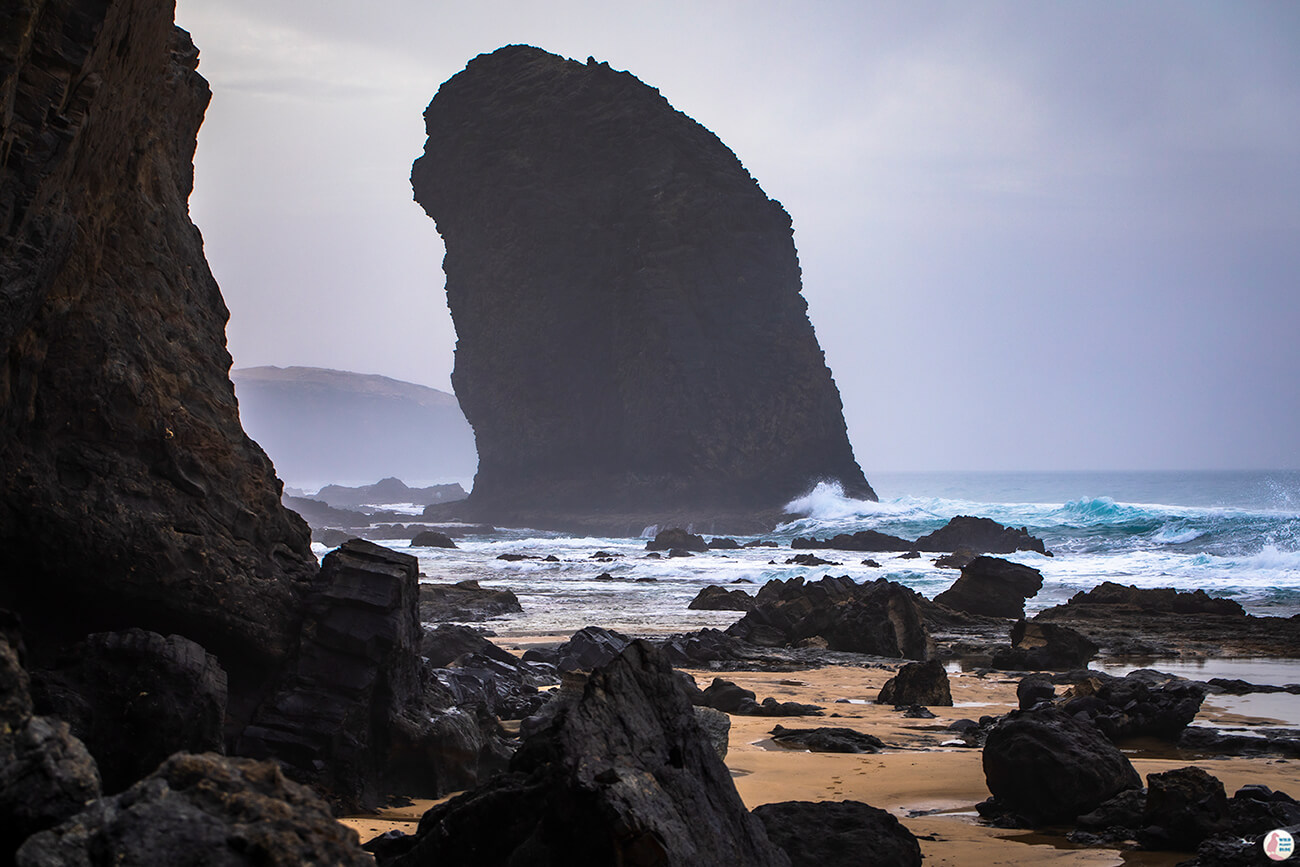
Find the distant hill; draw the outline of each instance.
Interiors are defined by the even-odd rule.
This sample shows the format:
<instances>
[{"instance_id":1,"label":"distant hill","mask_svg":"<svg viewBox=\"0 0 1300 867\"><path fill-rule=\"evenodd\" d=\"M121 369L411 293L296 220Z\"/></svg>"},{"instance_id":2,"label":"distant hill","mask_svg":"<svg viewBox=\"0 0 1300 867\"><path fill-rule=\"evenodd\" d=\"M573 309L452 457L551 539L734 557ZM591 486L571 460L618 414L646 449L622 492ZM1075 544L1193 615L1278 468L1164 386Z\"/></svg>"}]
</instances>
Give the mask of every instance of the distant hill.
<instances>
[{"instance_id":1,"label":"distant hill","mask_svg":"<svg viewBox=\"0 0 1300 867\"><path fill-rule=\"evenodd\" d=\"M314 489L328 483L361 485L393 476L411 484L462 483L468 487L477 466L474 438L454 396L435 389L382 376L307 367L257 367L232 370L243 426L270 456L281 479L291 486Z\"/></svg>"}]
</instances>

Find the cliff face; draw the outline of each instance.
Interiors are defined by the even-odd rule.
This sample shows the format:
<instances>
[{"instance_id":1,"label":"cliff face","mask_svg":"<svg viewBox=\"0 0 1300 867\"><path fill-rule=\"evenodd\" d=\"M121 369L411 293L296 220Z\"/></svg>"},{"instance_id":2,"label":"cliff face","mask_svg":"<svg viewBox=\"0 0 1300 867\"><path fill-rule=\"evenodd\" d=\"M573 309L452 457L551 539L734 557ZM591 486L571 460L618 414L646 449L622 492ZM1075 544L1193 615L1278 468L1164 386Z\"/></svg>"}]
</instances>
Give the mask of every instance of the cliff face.
<instances>
[{"instance_id":1,"label":"cliff face","mask_svg":"<svg viewBox=\"0 0 1300 867\"><path fill-rule=\"evenodd\" d=\"M838 479L851 496L875 498L848 445L839 395L808 320L789 215L768 198L726 145L634 77L590 60L584 66L527 46L510 46L477 58L442 86L425 113L429 141L411 176L415 195L445 239L448 301L458 334L453 384L476 437L480 465L469 504L485 517L523 520L597 512L645 516L759 512L778 508L822 479Z\"/></svg>"},{"instance_id":2,"label":"cliff face","mask_svg":"<svg viewBox=\"0 0 1300 867\"><path fill-rule=\"evenodd\" d=\"M220 656L232 675L281 659L296 641L299 614L295 587L317 571L304 522L279 504L280 485L268 458L241 430L223 335L228 312L203 255L202 238L187 216L196 134L211 94L196 70L198 53L186 33L173 25L173 3L165 0L18 0L0 14L0 481L0 607L13 607L46 636L137 626L186 635Z\"/></svg>"}]
</instances>

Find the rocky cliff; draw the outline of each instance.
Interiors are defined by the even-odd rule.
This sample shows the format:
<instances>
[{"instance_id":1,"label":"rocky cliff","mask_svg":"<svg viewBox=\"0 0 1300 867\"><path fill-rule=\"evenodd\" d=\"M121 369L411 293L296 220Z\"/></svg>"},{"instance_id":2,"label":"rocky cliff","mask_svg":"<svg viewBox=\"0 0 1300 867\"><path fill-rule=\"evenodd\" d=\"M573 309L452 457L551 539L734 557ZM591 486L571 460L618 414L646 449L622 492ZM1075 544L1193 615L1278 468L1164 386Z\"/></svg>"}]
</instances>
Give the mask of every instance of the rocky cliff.
<instances>
[{"instance_id":1,"label":"rocky cliff","mask_svg":"<svg viewBox=\"0 0 1300 867\"><path fill-rule=\"evenodd\" d=\"M284 657L296 643L300 615L296 587L317 572L305 523L279 505L280 484L267 457L240 427L223 332L228 313L204 258L201 235L187 217L196 135L210 96L188 34L174 26L171 0L17 0L0 13L0 490L0 604L22 612L30 641L136 626L185 635L220 656L233 681Z\"/></svg>"},{"instance_id":2,"label":"rocky cliff","mask_svg":"<svg viewBox=\"0 0 1300 867\"><path fill-rule=\"evenodd\" d=\"M637 521L771 513L822 479L837 479L849 495L874 498L848 443L839 396L808 318L789 215L763 191L724 143L633 76L589 59L585 66L528 46L510 46L476 58L441 87L425 113L429 141L411 176L415 195L444 237L448 301L458 334L453 384L474 431L480 463L469 505L484 520L561 524L586 514L626 515Z\"/></svg>"}]
</instances>

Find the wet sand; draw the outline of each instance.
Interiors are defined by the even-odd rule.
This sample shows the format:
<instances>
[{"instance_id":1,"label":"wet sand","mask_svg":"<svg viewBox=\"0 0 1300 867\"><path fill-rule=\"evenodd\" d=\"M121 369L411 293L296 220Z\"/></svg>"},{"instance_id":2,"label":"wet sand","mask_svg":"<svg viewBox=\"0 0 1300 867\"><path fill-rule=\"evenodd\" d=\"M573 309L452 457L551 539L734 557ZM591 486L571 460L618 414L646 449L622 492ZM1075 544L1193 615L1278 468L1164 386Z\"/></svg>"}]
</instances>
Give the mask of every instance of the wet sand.
<instances>
[{"instance_id":1,"label":"wet sand","mask_svg":"<svg viewBox=\"0 0 1300 867\"><path fill-rule=\"evenodd\" d=\"M927 865L1069 864L1074 865L1172 865L1189 857L1186 853L1146 853L1075 847L1061 834L992 828L979 823L973 805L987 797L979 749L952 745L947 726L957 719L1001 714L1015 707L1016 677L950 671L954 708L932 707L936 720L907 719L890 707L874 704L874 698L894 670L876 667L832 666L798 672L691 672L702 689L718 676L754 691L760 700L766 697L823 705L824 717L733 717L727 758L738 792L748 807L784 800L858 800L893 812L920 840ZM1195 764L1222 780L1229 795L1246 783L1260 783L1300 797L1300 762L1266 758L1190 758L1174 756L1170 748L1152 744L1149 750L1126 750L1141 776ZM777 746L769 734L778 723L788 728L839 726L873 734L889 747L881 754L814 753ZM420 816L433 802L425 801L367 816L342 820L367 840L394 827L412 834ZM1279 720L1219 712L1211 695L1197 720L1236 725L1277 725ZM499 642L510 649L529 642L513 638ZM1300 711L1300 696L1286 696L1294 700Z\"/></svg>"}]
</instances>

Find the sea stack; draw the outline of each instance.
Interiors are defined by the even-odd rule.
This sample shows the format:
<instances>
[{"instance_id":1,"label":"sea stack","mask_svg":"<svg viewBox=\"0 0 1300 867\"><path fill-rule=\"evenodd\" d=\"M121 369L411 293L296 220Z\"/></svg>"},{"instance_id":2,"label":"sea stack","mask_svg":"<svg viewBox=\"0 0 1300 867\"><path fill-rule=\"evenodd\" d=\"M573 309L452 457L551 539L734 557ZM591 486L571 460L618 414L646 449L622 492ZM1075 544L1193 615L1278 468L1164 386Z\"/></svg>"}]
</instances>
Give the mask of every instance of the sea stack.
<instances>
[{"instance_id":1,"label":"sea stack","mask_svg":"<svg viewBox=\"0 0 1300 867\"><path fill-rule=\"evenodd\" d=\"M171 0L112 2L53 0L18 4L0 18L0 349L0 607L18 611L32 652L97 631L135 627L183 634L219 656L236 687L242 675L261 677L296 646L301 617L297 591L318 572L304 521L279 505L280 484L266 455L241 429L223 331L229 314L204 257L202 237L187 215L196 138L210 95L190 35L174 26Z\"/></svg>"},{"instance_id":2,"label":"sea stack","mask_svg":"<svg viewBox=\"0 0 1300 867\"><path fill-rule=\"evenodd\" d=\"M632 75L589 58L585 64L517 44L477 57L441 87L425 113L428 141L411 174L415 196L444 238L447 298L458 336L452 384L475 434L480 463L468 507L482 520L562 526L622 517L639 532L639 521L693 520L701 527L762 515L778 516L783 505L824 479L838 482L849 496L875 499L848 442L840 398L809 320L789 217L719 139Z\"/></svg>"}]
</instances>

